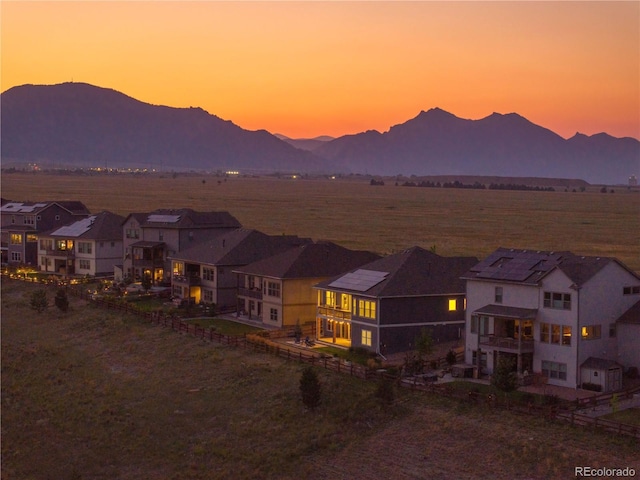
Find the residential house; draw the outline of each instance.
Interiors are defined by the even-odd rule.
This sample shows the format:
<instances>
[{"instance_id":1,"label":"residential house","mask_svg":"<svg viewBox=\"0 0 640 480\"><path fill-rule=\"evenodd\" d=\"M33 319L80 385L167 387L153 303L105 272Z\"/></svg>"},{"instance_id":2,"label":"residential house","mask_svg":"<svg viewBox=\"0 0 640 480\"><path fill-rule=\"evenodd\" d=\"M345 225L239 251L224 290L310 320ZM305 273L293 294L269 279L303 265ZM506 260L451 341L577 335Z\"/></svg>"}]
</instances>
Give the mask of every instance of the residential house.
<instances>
[{"instance_id":1,"label":"residential house","mask_svg":"<svg viewBox=\"0 0 640 480\"><path fill-rule=\"evenodd\" d=\"M238 275L238 315L260 320L263 324L278 327L314 322L317 304L317 294L312 287L318 283L344 272L379 258L376 254L365 251L354 251L330 242L317 242L303 245L234 270Z\"/></svg>"},{"instance_id":2,"label":"residential house","mask_svg":"<svg viewBox=\"0 0 640 480\"><path fill-rule=\"evenodd\" d=\"M188 299L193 303L215 304L220 308L237 306L237 279L234 269L277 254L296 246L311 242L311 240L290 236L271 236L258 231L240 228L217 235L171 257L172 265L172 290L174 297Z\"/></svg>"},{"instance_id":3,"label":"residential house","mask_svg":"<svg viewBox=\"0 0 640 480\"><path fill-rule=\"evenodd\" d=\"M184 207L183 209L162 209L147 213L132 213L127 216L122 226L124 257L122 266L116 268L115 278L126 277L138 281L148 274L154 283L171 283L171 257L183 251L209 239L213 236L240 228L240 222L226 211L198 212Z\"/></svg>"},{"instance_id":4,"label":"residential house","mask_svg":"<svg viewBox=\"0 0 640 480\"><path fill-rule=\"evenodd\" d=\"M40 235L38 242L39 267L41 271L71 276L112 276L114 269L114 265L121 261L123 249L121 224L125 217L104 211L51 230Z\"/></svg>"},{"instance_id":5,"label":"residential house","mask_svg":"<svg viewBox=\"0 0 640 480\"><path fill-rule=\"evenodd\" d=\"M86 206L80 202L76 201L19 202L8 201L0 207L1 230L1 244L6 247L6 262L11 265L38 265L38 248L37 243L39 234L57 227L65 225L78 219L87 217L90 213Z\"/></svg>"},{"instance_id":6,"label":"residential house","mask_svg":"<svg viewBox=\"0 0 640 480\"><path fill-rule=\"evenodd\" d=\"M635 368L636 373L640 372L640 300L639 300L619 317L613 326L614 330L609 334L613 334L617 339L618 347L618 355L617 362L622 365L628 368ZM629 286L624 291L628 295L634 295L638 296L640 292L640 286L633 287Z\"/></svg>"},{"instance_id":7,"label":"residential house","mask_svg":"<svg viewBox=\"0 0 640 480\"><path fill-rule=\"evenodd\" d=\"M360 347L383 355L411 350L422 329L427 329L435 343L458 339L463 336L465 324L465 283L460 277L479 261L474 257L443 257L416 246L399 253L385 257L318 284L314 287L317 291L316 334L318 341L347 347Z\"/></svg>"},{"instance_id":8,"label":"residential house","mask_svg":"<svg viewBox=\"0 0 640 480\"><path fill-rule=\"evenodd\" d=\"M610 390L620 388L623 364L617 363L627 358L627 354L619 351L616 327L621 323L617 321L640 299L640 277L615 258L578 256L569 252L546 252L500 248L468 271L463 277L467 281L466 348L465 354L466 362L477 366L482 373L493 373L500 358L509 357L518 373L538 373L545 377L549 384L577 388L593 382L593 371L605 368L611 378L599 385ZM636 338L629 340L636 350L640 344L636 329Z\"/></svg>"}]
</instances>

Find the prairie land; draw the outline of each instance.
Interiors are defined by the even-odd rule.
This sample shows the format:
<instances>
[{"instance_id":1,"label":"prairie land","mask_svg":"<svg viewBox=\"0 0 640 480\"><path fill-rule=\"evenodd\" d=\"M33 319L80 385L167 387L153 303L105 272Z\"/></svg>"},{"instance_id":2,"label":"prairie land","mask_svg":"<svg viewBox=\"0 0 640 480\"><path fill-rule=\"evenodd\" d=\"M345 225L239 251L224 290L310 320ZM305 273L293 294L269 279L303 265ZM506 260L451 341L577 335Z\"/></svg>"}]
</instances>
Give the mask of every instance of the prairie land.
<instances>
[{"instance_id":1,"label":"prairie land","mask_svg":"<svg viewBox=\"0 0 640 480\"><path fill-rule=\"evenodd\" d=\"M57 175L42 173L15 173L2 175L2 197L13 200L81 200L92 211L109 210L123 215L163 208L192 208L198 210L227 210L246 227L272 234L290 234L334 241L349 248L364 249L387 254L415 245L427 248L434 246L440 255L467 255L483 258L499 246L539 250L569 250L577 254L616 257L635 271L640 271L640 191L617 186L614 193L601 193L595 186L584 192L565 192L563 188L555 192L506 191L403 187L389 182L383 186L372 186L365 180L351 177L342 179L293 179L238 177L222 178L208 175L184 174Z\"/></svg>"},{"instance_id":2,"label":"prairie land","mask_svg":"<svg viewBox=\"0 0 640 480\"><path fill-rule=\"evenodd\" d=\"M418 392L397 389L395 405L382 409L374 395L376 384L318 370L322 386L322 402L315 412L304 410L299 390L301 365L271 356L206 342L111 311L103 311L72 297L70 310L64 314L52 307L40 315L29 308L29 297L37 285L8 280L2 283L1 323L2 407L2 479L63 480L112 479L367 479L372 478L415 479L483 478L502 479L563 479L573 477L575 466L640 468L637 440L494 410L487 406L472 406Z\"/></svg>"}]
</instances>

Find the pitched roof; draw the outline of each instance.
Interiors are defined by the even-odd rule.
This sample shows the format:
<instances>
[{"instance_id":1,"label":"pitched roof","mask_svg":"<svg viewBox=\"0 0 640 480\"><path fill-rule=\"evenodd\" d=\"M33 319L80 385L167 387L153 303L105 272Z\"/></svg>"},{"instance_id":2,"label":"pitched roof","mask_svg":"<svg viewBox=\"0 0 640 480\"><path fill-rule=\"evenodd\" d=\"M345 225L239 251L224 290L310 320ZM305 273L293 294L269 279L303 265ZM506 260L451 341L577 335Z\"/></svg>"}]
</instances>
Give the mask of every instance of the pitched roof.
<instances>
[{"instance_id":1,"label":"pitched roof","mask_svg":"<svg viewBox=\"0 0 640 480\"><path fill-rule=\"evenodd\" d=\"M159 209L149 213L147 217L142 223L142 227L188 228L241 228L240 222L227 211L198 212L188 208L182 209Z\"/></svg>"},{"instance_id":2,"label":"pitched roof","mask_svg":"<svg viewBox=\"0 0 640 480\"><path fill-rule=\"evenodd\" d=\"M234 266L245 265L266 258L294 247L310 242L310 240L291 236L271 236L255 230L247 229L238 229L217 235L206 241L177 253L172 259L182 260L204 264L217 265L229 265Z\"/></svg>"},{"instance_id":3,"label":"pitched roof","mask_svg":"<svg viewBox=\"0 0 640 480\"><path fill-rule=\"evenodd\" d=\"M360 268L318 284L317 288L325 288L333 290L356 292L362 295L378 297L394 297L465 293L465 282L459 277L479 260L475 257L443 257L419 247L415 246L400 253L391 255L361 266ZM358 275L373 276L366 272L383 272L388 274L378 282L372 279L370 287L366 279L358 286ZM355 275L356 285L350 287L348 275Z\"/></svg>"},{"instance_id":4,"label":"pitched roof","mask_svg":"<svg viewBox=\"0 0 640 480\"><path fill-rule=\"evenodd\" d=\"M582 363L581 367L602 370L606 370L613 367L621 367L620 364L612 360L605 359L594 357L589 357Z\"/></svg>"},{"instance_id":5,"label":"pitched roof","mask_svg":"<svg viewBox=\"0 0 640 480\"><path fill-rule=\"evenodd\" d=\"M640 301L638 301L618 318L617 322L621 323L630 324L636 324L640 325Z\"/></svg>"},{"instance_id":6,"label":"pitched roof","mask_svg":"<svg viewBox=\"0 0 640 480\"><path fill-rule=\"evenodd\" d=\"M499 248L464 274L463 278L472 280L480 279L537 285L547 275L555 269L559 269L578 286L583 285L609 263L615 262L634 275L638 276L615 258L608 257L579 256L569 252L552 252Z\"/></svg>"},{"instance_id":7,"label":"pitched roof","mask_svg":"<svg viewBox=\"0 0 640 480\"><path fill-rule=\"evenodd\" d=\"M521 319L536 319L538 309L530 309L500 305L490 304L473 311L474 314L483 315Z\"/></svg>"},{"instance_id":8,"label":"pitched roof","mask_svg":"<svg viewBox=\"0 0 640 480\"><path fill-rule=\"evenodd\" d=\"M44 237L73 238L99 240L122 240L122 234L121 225L124 217L108 211L104 211L99 213L54 229L42 235Z\"/></svg>"},{"instance_id":9,"label":"pitched roof","mask_svg":"<svg viewBox=\"0 0 640 480\"><path fill-rule=\"evenodd\" d=\"M53 201L31 202L19 202L9 201L1 205L0 210L3 213L18 213L37 214L55 204L65 209L75 215L87 215L91 213L86 206L80 201Z\"/></svg>"},{"instance_id":10,"label":"pitched roof","mask_svg":"<svg viewBox=\"0 0 640 480\"><path fill-rule=\"evenodd\" d=\"M282 279L299 278L313 278L330 277L367 263L380 257L376 254L366 251L354 251L330 242L316 242L289 249L284 252L250 264L236 270L241 273Z\"/></svg>"}]
</instances>

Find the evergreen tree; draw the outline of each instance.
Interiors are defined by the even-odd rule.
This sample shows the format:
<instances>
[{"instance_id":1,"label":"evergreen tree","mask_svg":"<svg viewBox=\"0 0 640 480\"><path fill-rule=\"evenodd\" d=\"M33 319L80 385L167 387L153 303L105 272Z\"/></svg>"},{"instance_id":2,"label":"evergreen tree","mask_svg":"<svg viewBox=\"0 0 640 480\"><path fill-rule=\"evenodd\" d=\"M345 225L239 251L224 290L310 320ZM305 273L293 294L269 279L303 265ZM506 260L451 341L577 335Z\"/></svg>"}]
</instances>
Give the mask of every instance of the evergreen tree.
<instances>
[{"instance_id":1,"label":"evergreen tree","mask_svg":"<svg viewBox=\"0 0 640 480\"><path fill-rule=\"evenodd\" d=\"M56 297L55 295L54 301L55 305L63 312L67 311L69 307L69 302L65 288L60 288L57 292Z\"/></svg>"},{"instance_id":2,"label":"evergreen tree","mask_svg":"<svg viewBox=\"0 0 640 480\"><path fill-rule=\"evenodd\" d=\"M40 289L35 291L31 294L30 301L30 306L39 313L41 313L48 308L48 300L46 290Z\"/></svg>"},{"instance_id":3,"label":"evergreen tree","mask_svg":"<svg viewBox=\"0 0 640 480\"><path fill-rule=\"evenodd\" d=\"M319 404L321 399L321 386L317 375L315 371L312 367L308 366L303 370L300 382L300 389L304 405L313 411Z\"/></svg>"}]
</instances>

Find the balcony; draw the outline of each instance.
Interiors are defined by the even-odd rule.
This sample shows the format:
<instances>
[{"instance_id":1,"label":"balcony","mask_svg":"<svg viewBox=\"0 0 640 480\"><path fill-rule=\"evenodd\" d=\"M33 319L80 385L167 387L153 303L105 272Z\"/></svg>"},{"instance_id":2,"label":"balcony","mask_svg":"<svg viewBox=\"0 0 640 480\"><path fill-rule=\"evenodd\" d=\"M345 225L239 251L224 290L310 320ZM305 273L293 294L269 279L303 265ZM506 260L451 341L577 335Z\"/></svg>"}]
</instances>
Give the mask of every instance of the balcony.
<instances>
[{"instance_id":1,"label":"balcony","mask_svg":"<svg viewBox=\"0 0 640 480\"><path fill-rule=\"evenodd\" d=\"M201 284L201 278L196 275L187 275L189 276L181 275L173 275L172 279L172 283L181 285L186 286L197 286Z\"/></svg>"},{"instance_id":2,"label":"balcony","mask_svg":"<svg viewBox=\"0 0 640 480\"><path fill-rule=\"evenodd\" d=\"M70 259L75 258L75 250L72 249L68 250L51 249L47 249L46 252L46 256L50 257L63 258L68 258Z\"/></svg>"},{"instance_id":3,"label":"balcony","mask_svg":"<svg viewBox=\"0 0 640 480\"><path fill-rule=\"evenodd\" d=\"M146 268L150 269L157 268L164 268L164 262L161 258L153 259L133 258L132 262L132 266L140 268Z\"/></svg>"},{"instance_id":4,"label":"balcony","mask_svg":"<svg viewBox=\"0 0 640 480\"><path fill-rule=\"evenodd\" d=\"M514 353L534 353L534 339L524 339L520 340L509 337L500 337L493 335L481 335L479 343L481 346L490 347L502 351Z\"/></svg>"},{"instance_id":5,"label":"balcony","mask_svg":"<svg viewBox=\"0 0 640 480\"><path fill-rule=\"evenodd\" d=\"M239 297L243 297L260 300L263 298L262 290L257 288L239 288L238 291L238 295Z\"/></svg>"},{"instance_id":6,"label":"balcony","mask_svg":"<svg viewBox=\"0 0 640 480\"><path fill-rule=\"evenodd\" d=\"M351 320L352 316L351 312L347 310L342 310L335 307L327 306L319 306L317 310L317 314L321 317L332 319Z\"/></svg>"}]
</instances>

